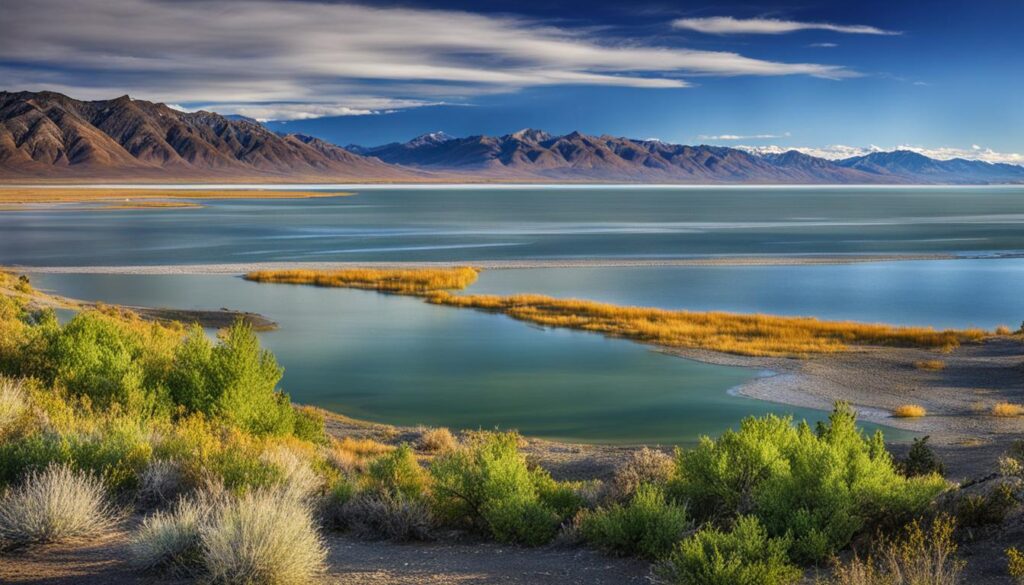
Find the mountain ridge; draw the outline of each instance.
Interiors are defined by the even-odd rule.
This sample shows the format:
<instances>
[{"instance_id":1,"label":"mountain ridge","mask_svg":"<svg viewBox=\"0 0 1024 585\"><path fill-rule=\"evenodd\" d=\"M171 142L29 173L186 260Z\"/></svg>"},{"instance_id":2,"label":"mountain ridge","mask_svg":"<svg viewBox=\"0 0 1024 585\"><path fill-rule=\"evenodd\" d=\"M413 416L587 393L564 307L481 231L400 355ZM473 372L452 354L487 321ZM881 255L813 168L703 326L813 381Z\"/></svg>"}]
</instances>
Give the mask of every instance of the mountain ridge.
<instances>
[{"instance_id":1,"label":"mountain ridge","mask_svg":"<svg viewBox=\"0 0 1024 585\"><path fill-rule=\"evenodd\" d=\"M641 140L605 135L595 136L576 131L561 136L528 127L502 136L453 137L439 130L405 141L370 147L354 145L342 147L312 135L276 133L253 119L204 111L184 112L162 104L121 96L112 100L80 101L56 92L0 92L0 180L93 179L185 180L198 179L325 181L336 180L406 182L433 181L483 182L488 181L536 182L541 181L705 184L952 184L1024 183L1024 167L958 159L940 161L909 151L877 152L841 160L827 160L793 150L781 153L758 153L723 146L670 144L657 140Z\"/></svg>"}]
</instances>

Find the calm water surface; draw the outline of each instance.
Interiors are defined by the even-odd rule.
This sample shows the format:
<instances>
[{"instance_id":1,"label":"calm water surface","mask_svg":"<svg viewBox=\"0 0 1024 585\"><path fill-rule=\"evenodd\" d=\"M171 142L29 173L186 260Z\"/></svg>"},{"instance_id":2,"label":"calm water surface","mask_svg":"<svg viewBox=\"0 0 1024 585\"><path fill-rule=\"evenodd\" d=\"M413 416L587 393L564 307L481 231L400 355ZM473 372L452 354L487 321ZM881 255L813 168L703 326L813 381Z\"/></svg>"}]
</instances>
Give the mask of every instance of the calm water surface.
<instances>
[{"instance_id":1,"label":"calm water surface","mask_svg":"<svg viewBox=\"0 0 1024 585\"><path fill-rule=\"evenodd\" d=\"M610 187L578 189L401 189L359 190L355 196L324 199L262 201L232 200L211 201L202 209L75 211L71 208L0 213L0 263L28 265L94 265L296 261L477 260L594 257L672 257L720 254L761 254L1024 251L1024 187L949 188L663 188Z\"/></svg>"},{"instance_id":2,"label":"calm water surface","mask_svg":"<svg viewBox=\"0 0 1024 585\"><path fill-rule=\"evenodd\" d=\"M204 209L93 211L69 208L0 213L0 264L59 266L287 261L382 261L645 257L680 257L712 255L938 252L992 254L1024 251L1024 189L1011 187L961 188L690 188L470 189L365 189L350 197L279 201L210 201ZM728 390L759 374L750 370L702 364L658 354L641 345L580 332L541 329L500 316L428 305L416 300L361 291L255 284L224 276L36 275L36 283L74 297L129 304L212 309L227 307L263 313L282 326L262 337L287 369L283 384L295 399L371 420L407 424L515 428L534 435L588 441L673 443L690 441L702 433L716 434L748 415L777 411L817 420L823 414L729 395ZM788 267L694 267L492 271L484 273L471 292L536 292L630 304L701 310L758 311L945 327L1014 325L1024 318L1024 260L999 259Z\"/></svg>"},{"instance_id":3,"label":"calm water surface","mask_svg":"<svg viewBox=\"0 0 1024 585\"><path fill-rule=\"evenodd\" d=\"M701 434L716 435L747 416L774 413L820 421L825 413L734 396L727 391L759 374L749 369L709 365L664 355L632 342L566 330L543 330L502 316L429 305L417 299L382 295L366 291L252 283L226 276L50 275L35 275L36 285L73 296L117 303L208 309L226 307L257 311L280 323L280 329L261 336L286 369L282 386L299 402L317 405L360 418L390 423L442 425L458 428L515 428L530 435L586 441L671 444L692 442ZM908 434L887 430L887 436L904 439Z\"/></svg>"}]
</instances>

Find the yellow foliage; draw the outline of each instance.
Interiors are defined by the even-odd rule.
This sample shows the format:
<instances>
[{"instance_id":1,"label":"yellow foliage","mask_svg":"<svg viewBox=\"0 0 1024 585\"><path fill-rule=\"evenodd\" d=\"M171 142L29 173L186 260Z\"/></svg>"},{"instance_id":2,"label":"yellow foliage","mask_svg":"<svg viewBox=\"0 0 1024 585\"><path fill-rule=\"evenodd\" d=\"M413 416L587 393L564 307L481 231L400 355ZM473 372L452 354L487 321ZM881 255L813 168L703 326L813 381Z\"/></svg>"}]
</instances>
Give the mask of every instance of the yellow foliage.
<instances>
[{"instance_id":1,"label":"yellow foliage","mask_svg":"<svg viewBox=\"0 0 1024 585\"><path fill-rule=\"evenodd\" d=\"M992 415L998 417L1016 417L1024 414L1024 406L1004 401L996 404L992 407Z\"/></svg>"},{"instance_id":2,"label":"yellow foliage","mask_svg":"<svg viewBox=\"0 0 1024 585\"><path fill-rule=\"evenodd\" d=\"M481 295L454 295L446 291L464 289L476 280L479 271L470 267L389 270L381 269L356 269L332 271L298 270L251 272L244 277L252 281L366 289L424 297L432 304L500 312L517 319L545 326L577 329L669 347L700 349L754 356L806 357L812 354L845 351L849 345L881 345L951 350L962 342L979 340L988 334L980 329L938 331L927 327L897 327L880 324L828 321L807 317L784 317L756 314L738 314L723 312L698 312L622 306L591 301L525 294L509 296Z\"/></svg>"},{"instance_id":3,"label":"yellow foliage","mask_svg":"<svg viewBox=\"0 0 1024 585\"><path fill-rule=\"evenodd\" d=\"M892 413L894 417L903 418L913 418L926 416L927 412L925 408L919 405L909 404L901 405L894 409Z\"/></svg>"},{"instance_id":4,"label":"yellow foliage","mask_svg":"<svg viewBox=\"0 0 1024 585\"><path fill-rule=\"evenodd\" d=\"M434 291L463 289L475 282L479 271L470 267L454 267L431 269L351 269L331 271L297 270L262 271L251 272L245 275L245 279L258 282L301 284L330 287L369 289L392 293L418 295Z\"/></svg>"}]
</instances>

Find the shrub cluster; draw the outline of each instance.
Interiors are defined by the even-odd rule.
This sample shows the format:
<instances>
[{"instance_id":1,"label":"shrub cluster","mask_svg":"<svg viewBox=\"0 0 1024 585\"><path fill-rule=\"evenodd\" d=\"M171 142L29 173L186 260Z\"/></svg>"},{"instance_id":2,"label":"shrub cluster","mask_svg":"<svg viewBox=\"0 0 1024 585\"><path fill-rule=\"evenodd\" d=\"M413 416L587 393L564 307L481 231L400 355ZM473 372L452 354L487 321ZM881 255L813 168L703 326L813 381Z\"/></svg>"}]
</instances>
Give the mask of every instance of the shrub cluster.
<instances>
[{"instance_id":1,"label":"shrub cluster","mask_svg":"<svg viewBox=\"0 0 1024 585\"><path fill-rule=\"evenodd\" d=\"M885 521L907 519L920 512L946 485L938 474L907 478L898 472L879 432L867 439L855 426L855 414L847 405L839 404L826 424L813 431L806 423L794 426L789 419L772 416L746 419L737 431L727 431L717 440L703 439L693 451L677 451L677 474L670 486L670 493L680 501L686 501L697 521L728 521L748 514L758 518L771 537L790 536L789 556L797 561L814 562L825 559L850 543L854 535Z\"/></svg>"}]
</instances>

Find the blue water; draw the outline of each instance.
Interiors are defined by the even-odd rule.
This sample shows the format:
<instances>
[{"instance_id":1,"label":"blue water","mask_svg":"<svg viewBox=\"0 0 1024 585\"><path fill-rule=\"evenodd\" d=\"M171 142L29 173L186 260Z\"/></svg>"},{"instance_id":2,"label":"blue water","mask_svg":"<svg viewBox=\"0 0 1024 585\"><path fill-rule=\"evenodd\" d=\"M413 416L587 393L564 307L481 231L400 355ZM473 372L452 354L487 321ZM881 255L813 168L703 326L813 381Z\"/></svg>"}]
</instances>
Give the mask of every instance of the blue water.
<instances>
[{"instance_id":1,"label":"blue water","mask_svg":"<svg viewBox=\"0 0 1024 585\"><path fill-rule=\"evenodd\" d=\"M848 188L824 187L782 188L659 188L491 189L470 187L457 189L357 189L355 196L304 200L212 200L202 209L83 210L73 207L0 213L0 263L31 265L94 265L301 261L464 260L599 257L671 257L731 254L764 254L1024 251L1024 187Z\"/></svg>"},{"instance_id":2,"label":"blue water","mask_svg":"<svg viewBox=\"0 0 1024 585\"><path fill-rule=\"evenodd\" d=\"M738 255L940 252L981 254L1024 251L1024 190L1010 187L877 189L805 188L644 189L619 187L598 189L379 189L341 198L279 201L211 201L202 209L97 211L69 208L0 213L0 263L53 266L283 261L396 261ZM734 426L745 416L775 412L818 421L824 413L732 396L728 390L760 374L752 370L703 364L663 355L641 345L582 332L541 329L497 315L427 305L418 300L363 291L255 284L226 276L35 275L36 284L74 297L126 304L211 309L226 307L262 313L282 326L262 338L286 368L283 384L295 399L373 421L472 428L515 428L532 435L583 441L681 443ZM470 292L533 292L670 308L776 313L947 327L1017 325L1024 316L1024 260L999 259L809 266L532 269L485 272Z\"/></svg>"}]
</instances>

